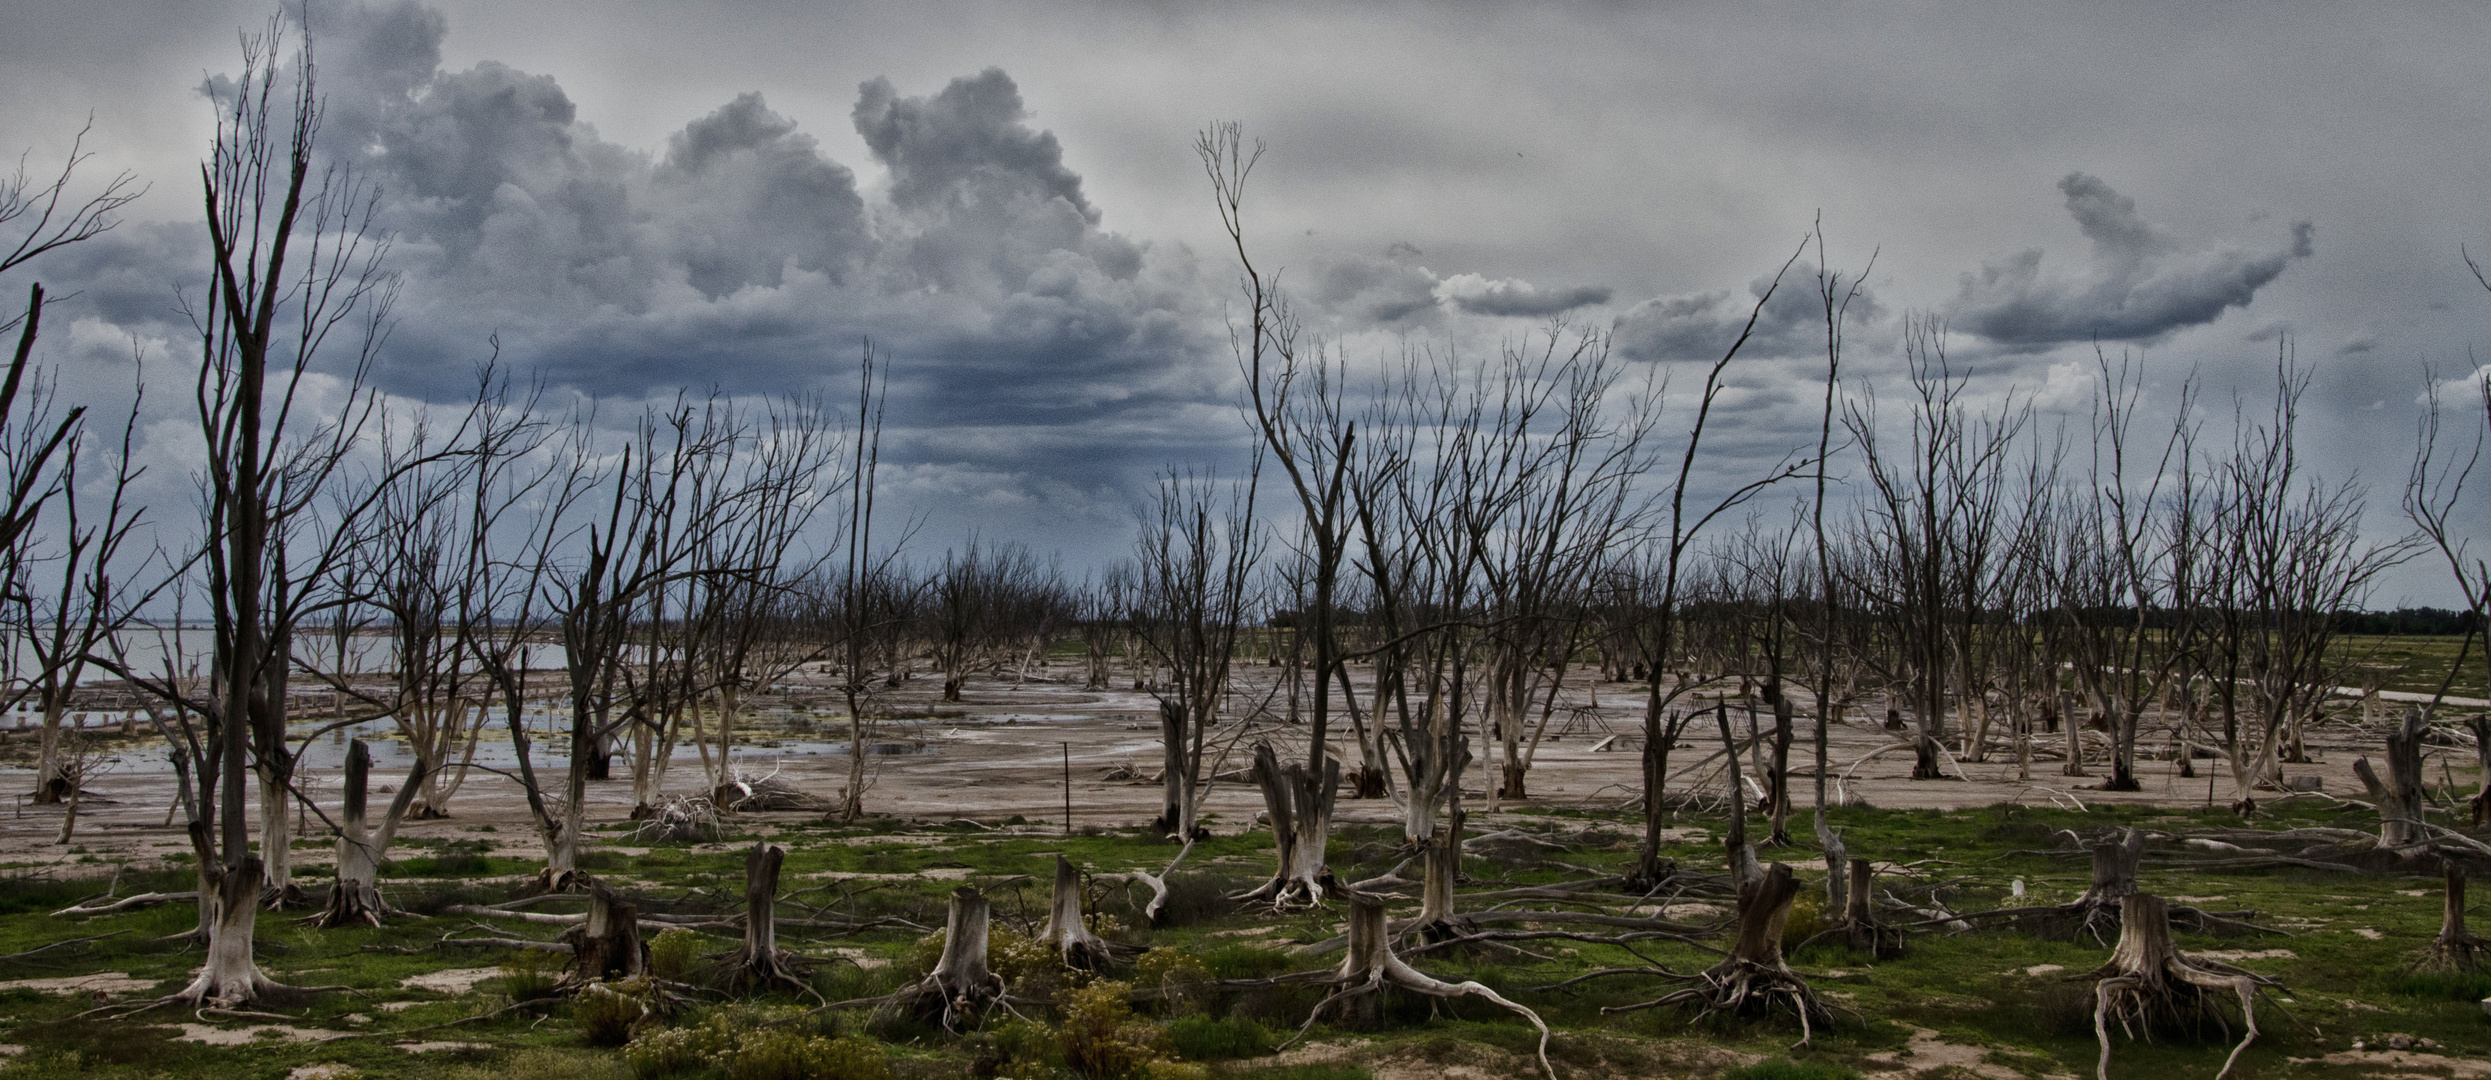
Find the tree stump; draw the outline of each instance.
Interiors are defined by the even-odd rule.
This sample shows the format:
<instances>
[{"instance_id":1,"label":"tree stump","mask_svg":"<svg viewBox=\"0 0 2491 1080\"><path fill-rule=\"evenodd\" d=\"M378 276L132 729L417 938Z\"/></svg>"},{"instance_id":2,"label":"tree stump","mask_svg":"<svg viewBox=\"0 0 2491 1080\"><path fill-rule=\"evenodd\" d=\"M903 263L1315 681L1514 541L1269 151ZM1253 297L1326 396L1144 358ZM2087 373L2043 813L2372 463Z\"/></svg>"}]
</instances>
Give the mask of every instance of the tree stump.
<instances>
[{"instance_id":1,"label":"tree stump","mask_svg":"<svg viewBox=\"0 0 2491 1080\"><path fill-rule=\"evenodd\" d=\"M390 805L376 834L368 825L368 790L372 756L363 740L357 739L350 741L344 768L344 803L337 850L336 878L323 909L310 918L314 925L323 928L360 924L379 927L383 915L391 910L377 888L378 865L393 841L395 832L408 813L427 773L420 758Z\"/></svg>"},{"instance_id":2,"label":"tree stump","mask_svg":"<svg viewBox=\"0 0 2491 1080\"><path fill-rule=\"evenodd\" d=\"M1238 901L1266 901L1276 909L1317 905L1324 900L1332 881L1324 856L1341 770L1338 760L1326 758L1319 776L1296 762L1281 768L1269 743L1258 744L1251 773L1262 793L1275 835L1278 863L1274 876L1261 887L1232 895Z\"/></svg>"},{"instance_id":3,"label":"tree stump","mask_svg":"<svg viewBox=\"0 0 2491 1080\"><path fill-rule=\"evenodd\" d=\"M1049 917L1039 937L1057 952L1067 968L1093 971L1108 966L1118 958L1119 948L1089 930L1084 918L1080 873L1066 858L1060 854L1056 857L1056 869Z\"/></svg>"},{"instance_id":4,"label":"tree stump","mask_svg":"<svg viewBox=\"0 0 2491 1080\"><path fill-rule=\"evenodd\" d=\"M2418 708L2410 708L2398 728L2387 733L2385 758L2389 774L2383 784L2366 757L2356 759L2352 768L2368 789L2380 814L2380 842L2391 851L2410 847L2426 840L2423 824L2423 781L2421 761L2422 738L2429 728L2427 716Z\"/></svg>"},{"instance_id":5,"label":"tree stump","mask_svg":"<svg viewBox=\"0 0 2491 1080\"><path fill-rule=\"evenodd\" d=\"M1873 865L1869 859L1852 857L1848 864L1848 886L1845 896L1844 928L1848 946L1855 951L1871 954L1880 959L1891 959L1904 954L1907 938L1901 929L1884 924L1876 918L1871 900Z\"/></svg>"},{"instance_id":6,"label":"tree stump","mask_svg":"<svg viewBox=\"0 0 2491 1080\"><path fill-rule=\"evenodd\" d=\"M2471 934L2466 927L2466 873L2454 860L2444 863L2443 925L2416 965L2420 970L2449 972L2469 972L2479 968L2485 949L2491 947L2491 942Z\"/></svg>"},{"instance_id":7,"label":"tree stump","mask_svg":"<svg viewBox=\"0 0 2491 1080\"><path fill-rule=\"evenodd\" d=\"M590 901L583 924L566 934L573 948L573 961L562 983L574 990L596 982L640 977L647 969L648 949L639 932L636 906L621 899L603 882L589 878L586 890Z\"/></svg>"},{"instance_id":8,"label":"tree stump","mask_svg":"<svg viewBox=\"0 0 2491 1080\"><path fill-rule=\"evenodd\" d=\"M1424 851L1420 913L1407 930L1424 941L1432 943L1462 936L1476 929L1475 925L1455 912L1456 883L1461 855L1458 818L1453 827L1431 838Z\"/></svg>"},{"instance_id":9,"label":"tree stump","mask_svg":"<svg viewBox=\"0 0 2491 1080\"><path fill-rule=\"evenodd\" d=\"M1602 1008L1603 1014L1678 1005L1695 1007L1698 1020L1717 1013L1753 1019L1785 1011L1797 1017L1802 1029L1801 1046L1811 1043L1814 1027L1832 1021L1831 1011L1784 959L1781 943L1788 913L1801 888L1789 866L1776 862L1740 889L1738 900L1738 932L1729 955L1691 980L1694 984L1646 1003Z\"/></svg>"},{"instance_id":10,"label":"tree stump","mask_svg":"<svg viewBox=\"0 0 2491 1080\"><path fill-rule=\"evenodd\" d=\"M2107 1080L2111 1049L2107 1023L2114 1017L2131 1040L2150 1035L2154 1027L2199 1023L2210 1018L2228 1030L2216 1008L2212 991L2231 990L2241 1007L2247 1031L2215 1077L2221 1080L2259 1033L2254 1019L2254 997L2260 986L2273 985L2272 979L2217 961L2186 956L2173 943L2168 909L2160 898L2133 891L2121 900L2121 935L2108 964L2081 978L2096 979L2094 1025L2101 1052L2097 1068L2098 1080Z\"/></svg>"},{"instance_id":11,"label":"tree stump","mask_svg":"<svg viewBox=\"0 0 2491 1080\"><path fill-rule=\"evenodd\" d=\"M1539 1032L1538 1061L1551 1080L1557 1077L1546 1055L1551 1032L1536 1012L1473 980L1454 983L1438 980L1414 969L1393 952L1384 907L1377 899L1349 893L1351 907L1346 932L1346 954L1340 966L1323 982L1333 989L1315 1008L1297 1034L1282 1045L1283 1049L1303 1038L1319 1018L1334 1008L1354 1006L1371 1010L1385 989L1393 987L1436 998L1481 997L1529 1020Z\"/></svg>"},{"instance_id":12,"label":"tree stump","mask_svg":"<svg viewBox=\"0 0 2491 1080\"><path fill-rule=\"evenodd\" d=\"M746 908L743 945L733 954L726 983L738 992L781 983L808 995L814 990L801 979L802 959L794 953L775 946L775 896L785 855L784 849L758 840L747 856Z\"/></svg>"},{"instance_id":13,"label":"tree stump","mask_svg":"<svg viewBox=\"0 0 2491 1080\"><path fill-rule=\"evenodd\" d=\"M893 995L891 1003L934 1017L947 1030L959 1030L956 1026L963 1018L973 1020L984 1013L985 1006L1005 998L1004 980L988 968L990 902L973 887L961 886L951 894L946 924L944 948L936 967L919 984Z\"/></svg>"}]
</instances>

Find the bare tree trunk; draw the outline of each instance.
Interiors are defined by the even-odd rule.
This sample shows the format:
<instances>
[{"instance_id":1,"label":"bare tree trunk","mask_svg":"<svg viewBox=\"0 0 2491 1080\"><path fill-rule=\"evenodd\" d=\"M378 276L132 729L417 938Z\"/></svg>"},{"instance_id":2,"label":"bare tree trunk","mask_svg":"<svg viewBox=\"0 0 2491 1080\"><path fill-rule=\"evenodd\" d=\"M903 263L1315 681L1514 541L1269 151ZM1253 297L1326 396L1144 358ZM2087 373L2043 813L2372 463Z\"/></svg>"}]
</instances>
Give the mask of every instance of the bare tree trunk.
<instances>
[{"instance_id":1,"label":"bare tree trunk","mask_svg":"<svg viewBox=\"0 0 2491 1080\"><path fill-rule=\"evenodd\" d=\"M2421 741L2429 726L2426 715L2418 709L2409 709L2401 725L2386 736L2386 758L2389 774L2383 785L2365 757L2354 762L2354 772L2364 782L2377 805L2381 821L2381 845L2392 850L2402 849L2424 841Z\"/></svg>"},{"instance_id":2,"label":"bare tree trunk","mask_svg":"<svg viewBox=\"0 0 2491 1080\"><path fill-rule=\"evenodd\" d=\"M2468 719L2467 727L2475 736L2478 762L2483 787L2469 802L2473 827L2480 828L2491 826L2491 715L2478 715Z\"/></svg>"},{"instance_id":3,"label":"bare tree trunk","mask_svg":"<svg viewBox=\"0 0 2491 1080\"><path fill-rule=\"evenodd\" d=\"M1296 762L1282 768L1268 742L1257 745L1252 775L1262 792L1274 832L1279 865L1272 879L1259 888L1234 896L1238 900L1268 900L1275 908L1322 903L1332 882L1325 860L1331 817L1340 779L1339 760L1326 758L1320 778Z\"/></svg>"},{"instance_id":4,"label":"bare tree trunk","mask_svg":"<svg viewBox=\"0 0 2491 1080\"><path fill-rule=\"evenodd\" d=\"M2417 966L2429 970L2455 972L2472 971L2479 967L2484 952L2491 943L2470 933L2466 925L2466 873L2460 865L2450 859L2444 866L2443 925Z\"/></svg>"},{"instance_id":5,"label":"bare tree trunk","mask_svg":"<svg viewBox=\"0 0 2491 1080\"><path fill-rule=\"evenodd\" d=\"M743 944L735 956L728 982L739 991L782 983L807 992L811 991L798 976L800 960L794 953L778 949L775 942L775 896L785 855L784 849L759 840L747 854L746 908Z\"/></svg>"},{"instance_id":6,"label":"bare tree trunk","mask_svg":"<svg viewBox=\"0 0 2491 1080\"><path fill-rule=\"evenodd\" d=\"M1770 759L1770 772L1766 779L1767 796L1771 805L1771 830L1767 843L1777 846L1786 846L1791 843L1787 828L1787 822L1792 808L1789 781L1789 753L1794 737L1793 707L1786 693L1777 693L1772 706L1774 721Z\"/></svg>"},{"instance_id":7,"label":"bare tree trunk","mask_svg":"<svg viewBox=\"0 0 2491 1080\"><path fill-rule=\"evenodd\" d=\"M1394 954L1384 907L1375 900L1353 896L1346 931L1347 944L1342 964L1328 980L1335 988L1313 1011L1297 1039L1328 1011L1344 1005L1356 1005L1362 1015L1371 1016L1383 990L1390 986L1438 998L1479 996L1527 1019L1541 1033L1538 1056L1543 1071L1553 1080L1556 1075L1545 1054L1550 1031L1535 1011L1509 1000L1475 980L1450 984L1421 973Z\"/></svg>"},{"instance_id":8,"label":"bare tree trunk","mask_svg":"<svg viewBox=\"0 0 2491 1080\"><path fill-rule=\"evenodd\" d=\"M1067 859L1058 854L1048 920L1039 936L1055 950L1067 967L1083 970L1096 970L1106 966L1115 958L1112 946L1089 929L1084 919L1080 873Z\"/></svg>"},{"instance_id":9,"label":"bare tree trunk","mask_svg":"<svg viewBox=\"0 0 2491 1080\"><path fill-rule=\"evenodd\" d=\"M396 794L377 835L368 826L368 790L371 756L362 739L350 741L344 769L344 804L337 850L336 879L323 910L312 921L323 929L352 924L381 925L381 917L390 910L377 888L378 865L391 844L399 822L405 818L429 773L419 756L414 770Z\"/></svg>"},{"instance_id":10,"label":"bare tree trunk","mask_svg":"<svg viewBox=\"0 0 2491 1080\"><path fill-rule=\"evenodd\" d=\"M636 906L620 899L604 882L591 880L588 887L590 903L585 919L573 941L573 964L566 981L575 986L607 980L637 978L647 970L648 950L639 933Z\"/></svg>"},{"instance_id":11,"label":"bare tree trunk","mask_svg":"<svg viewBox=\"0 0 2491 1080\"><path fill-rule=\"evenodd\" d=\"M252 951L256 917L261 905L262 868L257 857L244 856L238 866L217 870L213 889L201 893L202 907L213 912L206 959L199 974L178 997L204 1004L271 1003L287 996L290 988L273 982L257 967Z\"/></svg>"}]
</instances>

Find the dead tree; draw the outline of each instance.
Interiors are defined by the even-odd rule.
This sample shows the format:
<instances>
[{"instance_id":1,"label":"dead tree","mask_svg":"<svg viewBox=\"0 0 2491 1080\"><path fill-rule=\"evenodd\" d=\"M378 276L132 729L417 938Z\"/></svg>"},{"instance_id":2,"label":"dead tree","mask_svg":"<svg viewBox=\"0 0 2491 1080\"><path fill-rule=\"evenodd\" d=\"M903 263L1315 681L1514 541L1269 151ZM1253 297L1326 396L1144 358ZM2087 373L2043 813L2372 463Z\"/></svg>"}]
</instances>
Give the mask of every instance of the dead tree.
<instances>
[{"instance_id":1,"label":"dead tree","mask_svg":"<svg viewBox=\"0 0 2491 1080\"><path fill-rule=\"evenodd\" d=\"M623 900L600 880L585 879L589 904L584 921L564 935L572 946L573 960L561 985L570 989L582 988L591 983L640 977L647 970L649 949L640 935L637 906Z\"/></svg>"},{"instance_id":2,"label":"dead tree","mask_svg":"<svg viewBox=\"0 0 2491 1080\"><path fill-rule=\"evenodd\" d=\"M420 756L388 807L377 831L368 824L367 803L371 757L368 747L360 738L350 741L344 768L344 800L336 858L336 879L324 908L310 920L322 929L357 924L379 927L383 915L391 910L377 889L378 867L424 784L428 770Z\"/></svg>"},{"instance_id":3,"label":"dead tree","mask_svg":"<svg viewBox=\"0 0 2491 1080\"><path fill-rule=\"evenodd\" d=\"M1125 949L1098 936L1088 926L1083 913L1083 897L1080 872L1060 853L1057 857L1049 917L1039 935L1059 956L1066 967L1082 970L1099 970L1120 958Z\"/></svg>"},{"instance_id":4,"label":"dead tree","mask_svg":"<svg viewBox=\"0 0 2491 1080\"><path fill-rule=\"evenodd\" d=\"M2397 853L2427 840L2423 809L2422 738L2430 730L2427 715L2419 708L2409 708L2399 727L2387 733L2385 758L2389 773L2383 782L2366 757L2356 759L2352 766L2379 810L2381 847Z\"/></svg>"},{"instance_id":5,"label":"dead tree","mask_svg":"<svg viewBox=\"0 0 2491 1080\"><path fill-rule=\"evenodd\" d=\"M2100 1080L2107 1080L2110 1051L2108 1021L2115 1017L2131 1040L2149 1035L2155 1027L2198 1023L2210 1018L2222 1023L2212 992L2228 990L2236 995L2247 1031L2215 1077L2221 1080L2259 1034L2254 1017L2254 997L2261 987L2275 985L2273 980L2222 962L2180 954L2173 942L2168 909L2159 897L2133 892L2121 900L2121 936L2108 963L2082 978L2095 980L2094 1028L2102 1050L2096 1072Z\"/></svg>"},{"instance_id":6,"label":"dead tree","mask_svg":"<svg viewBox=\"0 0 2491 1080\"><path fill-rule=\"evenodd\" d=\"M1661 1007L1689 1006L1697 1010L1697 1020L1715 1014L1754 1018L1785 1012L1797 1018L1803 1031L1802 1046L1812 1041L1814 1027L1832 1022L1832 1012L1784 959L1781 941L1789 910L1802 887L1788 866L1777 862L1740 886L1737 903L1738 931L1729 955L1691 980L1694 984L1638 1005L1603 1007L1603 1014Z\"/></svg>"},{"instance_id":7,"label":"dead tree","mask_svg":"<svg viewBox=\"0 0 2491 1080\"><path fill-rule=\"evenodd\" d=\"M1282 1048L1303 1038L1314 1023L1329 1011L1354 1004L1368 1011L1387 988L1397 988L1436 998L1481 997L1527 1019L1541 1033L1537 1054L1542 1070L1553 1080L1557 1077L1546 1056L1551 1032L1535 1011L1513 1002L1475 980L1453 983L1437 980L1414 969L1393 952L1384 906L1373 898L1351 893L1346 954L1340 966L1321 982L1332 989L1310 1014L1304 1026Z\"/></svg>"},{"instance_id":8,"label":"dead tree","mask_svg":"<svg viewBox=\"0 0 2491 1080\"><path fill-rule=\"evenodd\" d=\"M1421 910L1407 931L1430 943L1461 936L1474 930L1476 924L1457 915L1454 909L1456 896L1455 889L1461 855L1461 827L1457 817L1450 828L1430 839L1423 851Z\"/></svg>"},{"instance_id":9,"label":"dead tree","mask_svg":"<svg viewBox=\"0 0 2491 1080\"><path fill-rule=\"evenodd\" d=\"M1162 810L1151 826L1160 834L1182 842L1195 838L1208 739L1230 687L1230 668L1253 601L1253 578L1265 545L1254 517L1254 496L1261 455L1257 451L1244 481L1221 486L1215 478L1172 471L1161 479L1155 497L1137 507L1137 557L1122 598L1131 604L1122 614L1152 663L1165 669L1166 679L1155 682L1162 742ZM1103 678L1103 661L1093 677Z\"/></svg>"},{"instance_id":10,"label":"dead tree","mask_svg":"<svg viewBox=\"0 0 2491 1080\"><path fill-rule=\"evenodd\" d=\"M1256 746L1252 775L1263 796L1275 839L1278 866L1273 877L1260 887L1231 896L1238 901L1266 901L1276 909L1320 904L1334 881L1324 859L1332 813L1341 775L1339 760L1320 756L1322 771L1317 775L1298 762L1281 767L1268 741Z\"/></svg>"},{"instance_id":11,"label":"dead tree","mask_svg":"<svg viewBox=\"0 0 2491 1080\"><path fill-rule=\"evenodd\" d=\"M790 986L806 994L813 990L799 978L802 960L796 953L778 948L775 939L775 898L786 850L759 840L746 856L746 905L743 945L731 955L727 983L736 990L756 989L776 984Z\"/></svg>"}]
</instances>

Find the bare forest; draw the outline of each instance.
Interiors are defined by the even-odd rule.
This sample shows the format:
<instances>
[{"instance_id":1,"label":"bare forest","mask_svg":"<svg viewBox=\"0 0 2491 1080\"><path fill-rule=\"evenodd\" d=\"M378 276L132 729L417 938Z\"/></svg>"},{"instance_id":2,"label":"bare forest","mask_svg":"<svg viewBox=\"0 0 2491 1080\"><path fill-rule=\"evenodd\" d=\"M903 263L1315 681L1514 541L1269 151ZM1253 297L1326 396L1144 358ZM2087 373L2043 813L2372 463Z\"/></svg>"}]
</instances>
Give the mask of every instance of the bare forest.
<instances>
[{"instance_id":1,"label":"bare forest","mask_svg":"<svg viewBox=\"0 0 2491 1080\"><path fill-rule=\"evenodd\" d=\"M1844 267L1821 226L1794 242L1709 364L1633 363L1597 328L1553 322L1484 356L1418 343L1379 361L1309 332L1256 242L1256 143L1234 123L1204 128L1194 149L1222 236L1239 456L1169 463L1132 509L1126 554L1087 566L991 532L940 545L890 502L884 404L908 361L866 342L822 359L816 387L764 399L693 388L619 414L488 357L463 401L409 402L377 388L399 284L367 181L323 143L315 56L282 20L249 37L196 177L212 255L180 295L195 351L147 358L139 393L195 400L196 500L140 503L128 405L74 402L44 363L46 255L110 231L143 184L65 164L0 185L0 282L25 297L0 406L0 633L6 633L7 960L4 1075L130 1074L518 1075L801 1077L1938 1076L2490 1076L2491 953L2467 928L2467 877L2491 869L2491 562L2473 544L2486 504L2491 381L2434 382L2405 477L2348 476L2313 451L2301 404L2316 374L2285 337L2255 394L2229 393L2105 346L2075 407L1974 378L1937 313L1903 317L1899 370L1845 367L1851 308L1874 259ZM1726 406L1767 303L1794 293L1816 314L1811 440L1759 450ZM2371 608L2381 575L2411 563L2445 576L2450 603L2399 624Z\"/></svg>"}]
</instances>

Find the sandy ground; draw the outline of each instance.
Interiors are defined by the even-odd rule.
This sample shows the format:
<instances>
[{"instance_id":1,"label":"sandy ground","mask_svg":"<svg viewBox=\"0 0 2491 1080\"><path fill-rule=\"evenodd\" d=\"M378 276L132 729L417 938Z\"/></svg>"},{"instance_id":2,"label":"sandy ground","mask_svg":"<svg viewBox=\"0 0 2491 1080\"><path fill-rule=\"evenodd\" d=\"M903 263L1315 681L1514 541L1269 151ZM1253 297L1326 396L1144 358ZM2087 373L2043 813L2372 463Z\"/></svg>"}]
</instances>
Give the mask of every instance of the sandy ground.
<instances>
[{"instance_id":1,"label":"sandy ground","mask_svg":"<svg viewBox=\"0 0 2491 1080\"><path fill-rule=\"evenodd\" d=\"M1151 695L1126 690L1084 691L1074 671L1060 664L1039 673L1076 681L972 679L960 703L938 703L939 678L920 676L885 698L884 707L921 718L885 721L875 741L912 752L869 756L869 811L928 822L968 819L991 825L1019 816L1036 827L1062 827L1068 762L1072 826L1132 826L1156 815L1159 785L1146 779L1158 769L1156 705ZM2141 761L2141 793L2098 792L2100 765L2086 778L2063 776L2058 759L2035 760L2023 781L2011 754L1957 764L1964 778L1913 782L1909 750L1861 760L1901 739L1856 716L1831 731L1835 793L1882 807L1960 810L2002 803L2087 807L2113 803L2177 806L2227 803L2235 796L2219 762L2198 760L2195 778L2182 778L2172 760ZM114 747L117 764L89 786L72 844L56 844L63 808L29 805L21 793L0 814L0 864L93 874L114 863L150 864L188 844L169 819L175 788L160 745L130 739ZM1605 737L1640 730L1640 688L1601 681L1587 668L1568 680L1556 722L1533 756L1529 801L1502 808L1631 808L1639 790L1639 757L1626 738L1600 750ZM738 746L735 768L748 776L775 771L827 799L845 783L844 718L825 714L829 696L797 685L786 700L756 709L771 728L792 716L814 719L821 734L760 733L778 746ZM540 853L516 783L476 770L458 791L447 820L408 822L402 839L481 837L487 824L499 852L528 856ZM2350 763L2376 746L2374 734L2340 724L2311 732L2312 764L2286 766L2288 777L2316 776L2331 795L2361 791ZM1708 721L1685 734L1673 756L1671 792L1722 792L1718 730ZM1217 771L1242 770L1255 740L1270 737L1287 758L1304 753L1303 728L1262 720L1216 736ZM1248 829L1263 807L1254 787L1215 781L1207 794L1208 823L1218 833ZM591 784L591 820L620 820L633 805L628 779ZM691 795L707 788L699 758L687 748L677 756L666 791ZM1336 817L1341 822L1397 822L1397 808L1389 800L1344 800ZM1792 752L1793 788L1804 804L1814 784L1806 719ZM306 788L334 811L337 770L307 765ZM1465 798L1477 825L1490 825L1498 815L1483 815L1486 769L1474 764ZM0 791L23 792L33 787L30 767L0 767ZM405 765L384 752L374 783L394 784ZM561 758L539 742L539 773L558 777ZM1242 668L1250 701L1271 669ZM1354 761L1355 749L1344 723L1331 741ZM326 862L326 853L298 850L297 865ZM1732 708L1732 723L1745 735L1746 712ZM2168 758L2168 745L2147 745L2146 752ZM328 835L312 820L310 836Z\"/></svg>"}]
</instances>

